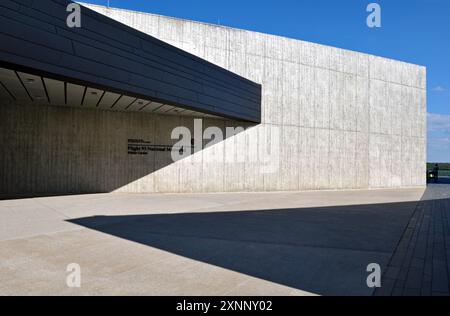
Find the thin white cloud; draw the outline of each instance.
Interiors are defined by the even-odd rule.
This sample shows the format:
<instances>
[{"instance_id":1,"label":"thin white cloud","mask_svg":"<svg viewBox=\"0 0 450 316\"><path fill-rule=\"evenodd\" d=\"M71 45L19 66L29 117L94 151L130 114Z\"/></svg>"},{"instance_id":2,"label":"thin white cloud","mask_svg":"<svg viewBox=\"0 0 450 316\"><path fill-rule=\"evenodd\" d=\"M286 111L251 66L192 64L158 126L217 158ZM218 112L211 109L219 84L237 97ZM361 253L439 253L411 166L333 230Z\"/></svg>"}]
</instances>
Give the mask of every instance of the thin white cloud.
<instances>
[{"instance_id":1,"label":"thin white cloud","mask_svg":"<svg viewBox=\"0 0 450 316\"><path fill-rule=\"evenodd\" d=\"M445 115L432 113L428 113L427 118L428 116L428 131L431 132L440 132L449 133L450 135L450 115Z\"/></svg>"},{"instance_id":2,"label":"thin white cloud","mask_svg":"<svg viewBox=\"0 0 450 316\"><path fill-rule=\"evenodd\" d=\"M444 92L448 90L444 87L439 85L437 86L432 89L432 91L439 92Z\"/></svg>"},{"instance_id":3,"label":"thin white cloud","mask_svg":"<svg viewBox=\"0 0 450 316\"><path fill-rule=\"evenodd\" d=\"M450 149L450 138L448 137L429 137L428 140L428 145L431 149L442 150L446 150Z\"/></svg>"}]
</instances>

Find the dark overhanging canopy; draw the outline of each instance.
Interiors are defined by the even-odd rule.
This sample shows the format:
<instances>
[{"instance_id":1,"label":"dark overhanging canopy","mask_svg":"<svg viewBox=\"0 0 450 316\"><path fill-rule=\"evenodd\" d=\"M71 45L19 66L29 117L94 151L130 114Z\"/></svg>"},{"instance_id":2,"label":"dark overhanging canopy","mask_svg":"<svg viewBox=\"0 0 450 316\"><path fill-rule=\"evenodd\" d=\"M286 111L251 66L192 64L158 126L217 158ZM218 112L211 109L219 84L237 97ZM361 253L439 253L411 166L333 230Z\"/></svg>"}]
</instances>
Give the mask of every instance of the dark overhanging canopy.
<instances>
[{"instance_id":1,"label":"dark overhanging canopy","mask_svg":"<svg viewBox=\"0 0 450 316\"><path fill-rule=\"evenodd\" d=\"M65 9L73 1L63 0L0 0L0 71L0 95L9 95L13 99L17 97L7 85L21 84L31 100L40 103L45 99L50 103L49 90L56 91L60 84L64 86L66 96L59 98L67 104L68 92L67 87L76 91L76 87L84 87L81 107L86 95L93 100L90 106L104 108L120 102L128 109L141 110L146 109L172 112L176 109L181 109L186 113L197 113L259 123L261 119L261 85L251 81L191 54L82 6L81 28L68 28L66 21L69 14ZM35 80L39 81L45 91L46 97L33 98L27 85ZM105 98L108 106L101 107Z\"/></svg>"}]
</instances>

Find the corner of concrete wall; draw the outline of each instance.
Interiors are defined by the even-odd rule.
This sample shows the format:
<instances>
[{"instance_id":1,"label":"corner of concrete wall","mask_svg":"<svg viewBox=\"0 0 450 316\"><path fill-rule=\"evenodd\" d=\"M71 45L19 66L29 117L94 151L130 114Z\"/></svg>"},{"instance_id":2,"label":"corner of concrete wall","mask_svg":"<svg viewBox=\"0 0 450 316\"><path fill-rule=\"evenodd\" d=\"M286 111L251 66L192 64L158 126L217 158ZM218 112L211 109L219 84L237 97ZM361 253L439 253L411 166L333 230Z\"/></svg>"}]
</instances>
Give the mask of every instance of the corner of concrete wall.
<instances>
[{"instance_id":1,"label":"corner of concrete wall","mask_svg":"<svg viewBox=\"0 0 450 316\"><path fill-rule=\"evenodd\" d=\"M92 9L194 54L262 85L262 123L256 126L248 125L246 131L239 134L183 160L165 165L114 189L121 192L193 192L260 191L391 188L425 186L426 150L426 68L384 58L276 36L135 12L89 5ZM224 160L218 162L211 158L230 154L244 156L230 163ZM154 132L154 137L165 137L173 123L163 120L169 125ZM240 124L232 121L212 121L205 124L216 124L223 128ZM146 128L135 128L133 134L147 133ZM254 158L262 153L267 153L268 160ZM183 124L192 126L192 118L184 118Z\"/></svg>"}]
</instances>

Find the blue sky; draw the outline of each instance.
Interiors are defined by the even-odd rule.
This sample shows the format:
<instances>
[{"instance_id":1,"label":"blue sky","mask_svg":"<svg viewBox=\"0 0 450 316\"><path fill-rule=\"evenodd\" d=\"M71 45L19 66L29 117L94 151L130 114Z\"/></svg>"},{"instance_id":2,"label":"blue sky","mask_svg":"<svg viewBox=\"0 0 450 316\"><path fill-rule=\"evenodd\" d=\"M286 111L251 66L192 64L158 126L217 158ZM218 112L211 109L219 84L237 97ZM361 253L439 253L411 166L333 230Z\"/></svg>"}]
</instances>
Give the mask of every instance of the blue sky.
<instances>
[{"instance_id":1,"label":"blue sky","mask_svg":"<svg viewBox=\"0 0 450 316\"><path fill-rule=\"evenodd\" d=\"M219 23L223 25L290 37L382 56L426 66L428 75L428 109L429 114L428 161L450 162L450 37L448 33L450 29L450 0L289 0L110 0L111 6L212 23ZM372 2L380 3L382 10L382 28L372 29L366 26L366 6ZM106 5L108 0L84 0L84 2Z\"/></svg>"}]
</instances>

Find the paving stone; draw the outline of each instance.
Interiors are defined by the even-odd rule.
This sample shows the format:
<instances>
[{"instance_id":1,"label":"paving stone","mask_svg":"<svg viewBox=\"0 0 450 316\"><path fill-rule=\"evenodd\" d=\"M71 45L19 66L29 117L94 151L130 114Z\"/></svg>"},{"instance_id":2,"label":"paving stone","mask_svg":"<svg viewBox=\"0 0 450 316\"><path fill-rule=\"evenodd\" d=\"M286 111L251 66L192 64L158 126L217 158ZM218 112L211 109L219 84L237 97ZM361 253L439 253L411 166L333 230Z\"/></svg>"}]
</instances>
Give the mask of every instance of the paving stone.
<instances>
[{"instance_id":1,"label":"paving stone","mask_svg":"<svg viewBox=\"0 0 450 316\"><path fill-rule=\"evenodd\" d=\"M406 288L420 289L423 277L423 270L424 269L411 267L407 276L406 283Z\"/></svg>"},{"instance_id":2,"label":"paving stone","mask_svg":"<svg viewBox=\"0 0 450 316\"><path fill-rule=\"evenodd\" d=\"M413 258L411 262L411 268L417 268L421 269L422 273L425 265L425 260L423 259L417 258Z\"/></svg>"},{"instance_id":3,"label":"paving stone","mask_svg":"<svg viewBox=\"0 0 450 316\"><path fill-rule=\"evenodd\" d=\"M406 288L403 293L404 296L421 296L421 289L419 288Z\"/></svg>"},{"instance_id":4,"label":"paving stone","mask_svg":"<svg viewBox=\"0 0 450 316\"><path fill-rule=\"evenodd\" d=\"M392 267L392 266L387 268L385 274L382 276L387 279L385 280L388 281L388 279L395 280L396 280L400 271L400 268L398 267Z\"/></svg>"},{"instance_id":5,"label":"paving stone","mask_svg":"<svg viewBox=\"0 0 450 316\"><path fill-rule=\"evenodd\" d=\"M431 287L432 289L431 281L427 281L426 283L425 280L422 284L421 291L421 295L424 296L429 296L432 294Z\"/></svg>"},{"instance_id":6,"label":"paving stone","mask_svg":"<svg viewBox=\"0 0 450 316\"><path fill-rule=\"evenodd\" d=\"M395 287L393 291L392 292L392 296L403 296L403 294L404 292L402 287Z\"/></svg>"},{"instance_id":7,"label":"paving stone","mask_svg":"<svg viewBox=\"0 0 450 316\"><path fill-rule=\"evenodd\" d=\"M447 292L449 291L449 287L447 273L447 268L446 264L442 261L435 261L433 263L432 288L433 292Z\"/></svg>"},{"instance_id":8,"label":"paving stone","mask_svg":"<svg viewBox=\"0 0 450 316\"><path fill-rule=\"evenodd\" d=\"M449 296L449 292L432 292L432 296Z\"/></svg>"},{"instance_id":9,"label":"paving stone","mask_svg":"<svg viewBox=\"0 0 450 316\"><path fill-rule=\"evenodd\" d=\"M381 284L381 288L376 289L375 293L373 294L376 296L388 296L392 295L393 289L395 285L395 281L390 279L384 279Z\"/></svg>"},{"instance_id":10,"label":"paving stone","mask_svg":"<svg viewBox=\"0 0 450 316\"><path fill-rule=\"evenodd\" d=\"M413 296L420 295L449 295L450 287L450 223L449 219L450 207L450 186L432 186L426 192L423 200L412 215L407 227L392 257L388 268L383 276L383 281L391 285L393 279L395 285L391 295L409 295ZM386 289L383 293L389 293Z\"/></svg>"}]
</instances>

